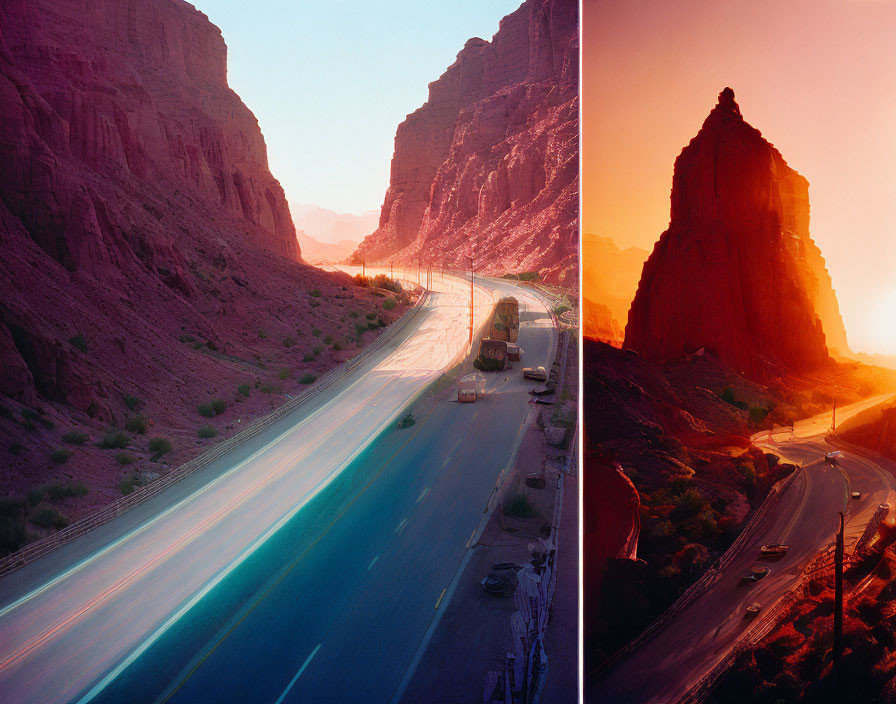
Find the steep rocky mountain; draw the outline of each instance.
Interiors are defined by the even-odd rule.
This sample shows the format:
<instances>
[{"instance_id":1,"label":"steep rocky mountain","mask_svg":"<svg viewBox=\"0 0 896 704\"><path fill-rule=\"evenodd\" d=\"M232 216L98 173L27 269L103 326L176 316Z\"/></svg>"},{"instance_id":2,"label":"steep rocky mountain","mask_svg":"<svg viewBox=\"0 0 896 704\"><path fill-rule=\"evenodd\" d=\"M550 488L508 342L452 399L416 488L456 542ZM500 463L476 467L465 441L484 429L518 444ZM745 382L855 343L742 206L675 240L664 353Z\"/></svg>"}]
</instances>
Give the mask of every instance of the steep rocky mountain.
<instances>
[{"instance_id":1,"label":"steep rocky mountain","mask_svg":"<svg viewBox=\"0 0 896 704\"><path fill-rule=\"evenodd\" d=\"M316 375L341 357L309 332L345 342L356 328L347 313L379 310L371 295L350 285L350 278L327 275L302 263L284 192L268 168L265 143L254 116L226 83L226 46L218 28L184 0L100 0L84 3L43 0L8 0L0 4L0 362L0 466L0 496L18 497L27 486L61 478L85 480L91 495L71 510L73 515L120 494L115 452L71 441L69 455L61 451L64 432L74 430L93 441L111 425L133 427L129 452L118 460L130 469L164 471L148 458L144 433L170 433L175 448L165 461L182 459L199 451L197 403L216 397L240 405L214 421L221 433L282 400L284 391L300 388L300 369Z\"/></svg>"},{"instance_id":2,"label":"steep rocky mountain","mask_svg":"<svg viewBox=\"0 0 896 704\"><path fill-rule=\"evenodd\" d=\"M358 215L349 213L338 213L332 210L309 204L302 204L291 207L294 223L297 229L309 237L323 244L340 244L346 241L351 241L356 245L376 229L379 219L379 210L371 210Z\"/></svg>"},{"instance_id":3,"label":"steep rocky mountain","mask_svg":"<svg viewBox=\"0 0 896 704\"><path fill-rule=\"evenodd\" d=\"M538 270L549 280L574 285L577 269L578 211L578 6L574 0L526 0L519 9L504 18L491 42L471 38L445 73L429 86L429 100L398 127L390 179L377 230L365 240L353 256L354 261L428 262L466 266L471 254L478 270L495 273Z\"/></svg>"},{"instance_id":4,"label":"steep rocky mountain","mask_svg":"<svg viewBox=\"0 0 896 704\"><path fill-rule=\"evenodd\" d=\"M586 233L582 236L581 264L584 299L583 334L594 339L621 341L631 303L637 289L644 262L648 256L647 251L634 247L622 249L610 238ZM611 322L605 320L608 313ZM611 339L608 331L614 331Z\"/></svg>"},{"instance_id":5,"label":"steep rocky mountain","mask_svg":"<svg viewBox=\"0 0 896 704\"><path fill-rule=\"evenodd\" d=\"M671 198L671 220L646 263L626 327L625 344L651 360L674 359L705 348L735 370L760 381L787 373L815 369L829 363L828 347L846 349L846 338L831 281L821 254L809 235L808 181L785 163L780 153L743 119L731 89L725 89L697 135L676 159Z\"/></svg>"},{"instance_id":6,"label":"steep rocky mountain","mask_svg":"<svg viewBox=\"0 0 896 704\"><path fill-rule=\"evenodd\" d=\"M358 242L351 240L342 240L331 243L318 240L301 230L297 230L297 238L302 254L303 261L314 265L339 263L347 259L356 249Z\"/></svg>"}]
</instances>

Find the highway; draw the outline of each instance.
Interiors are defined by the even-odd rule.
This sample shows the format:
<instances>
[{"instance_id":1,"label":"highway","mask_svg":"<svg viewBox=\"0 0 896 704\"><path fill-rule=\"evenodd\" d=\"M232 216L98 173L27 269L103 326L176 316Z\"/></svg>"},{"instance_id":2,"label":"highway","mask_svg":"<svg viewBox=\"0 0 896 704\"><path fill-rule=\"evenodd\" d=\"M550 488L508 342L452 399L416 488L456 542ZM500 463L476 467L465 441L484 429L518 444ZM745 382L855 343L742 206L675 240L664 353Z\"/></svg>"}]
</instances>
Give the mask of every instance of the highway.
<instances>
[{"instance_id":1,"label":"highway","mask_svg":"<svg viewBox=\"0 0 896 704\"><path fill-rule=\"evenodd\" d=\"M799 574L833 541L839 525L838 511L847 512L845 545L848 553L860 536L879 503L896 499L896 476L891 462L888 467L845 451L838 468L822 459L833 448L824 438L831 425L831 413L825 413L795 424L794 431L758 432L751 440L759 447L801 467L746 542L733 545L733 551L708 589L662 625L659 630L594 684L594 702L641 704L678 702L721 661L745 634L764 625L772 606L799 583ZM891 398L891 394L868 399L837 410L838 422ZM779 559L760 559L760 545L780 542L790 546L785 556ZM770 574L755 584L740 584L740 579L755 563L770 567ZM752 620L745 617L745 608L756 600L763 606L759 616ZM861 491L861 500L850 499L850 491Z\"/></svg>"},{"instance_id":2,"label":"highway","mask_svg":"<svg viewBox=\"0 0 896 704\"><path fill-rule=\"evenodd\" d=\"M4 702L294 702L391 701L433 618L450 597L450 586L499 472L513 453L528 415L528 385L517 374L489 375L490 396L475 404L461 405L422 391L466 354L469 334L469 282L436 274L427 304L395 339L334 385L248 443L104 526L0 580L0 688ZM527 363L550 364L557 341L550 314L540 300L506 281L477 279L476 326L483 326L497 295L514 294L521 301L521 340ZM414 401L415 425L400 431L394 423Z\"/></svg>"}]
</instances>

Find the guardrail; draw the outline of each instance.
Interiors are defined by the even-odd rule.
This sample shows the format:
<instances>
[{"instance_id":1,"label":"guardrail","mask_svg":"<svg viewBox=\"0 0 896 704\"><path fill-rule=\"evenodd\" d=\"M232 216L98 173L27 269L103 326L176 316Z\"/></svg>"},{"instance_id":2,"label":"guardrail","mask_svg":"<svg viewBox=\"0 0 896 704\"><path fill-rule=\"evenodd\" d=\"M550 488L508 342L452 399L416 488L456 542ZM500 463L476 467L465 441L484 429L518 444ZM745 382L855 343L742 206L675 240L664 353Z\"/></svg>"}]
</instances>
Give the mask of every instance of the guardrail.
<instances>
[{"instance_id":1,"label":"guardrail","mask_svg":"<svg viewBox=\"0 0 896 704\"><path fill-rule=\"evenodd\" d=\"M111 503L99 510L74 522L56 533L29 544L18 551L0 559L0 577L18 569L63 545L110 521L161 492L190 474L206 466L269 427L274 423L295 410L343 378L380 349L407 326L410 320L416 317L429 295L429 291L424 291L412 308L400 319L386 328L380 336L353 358L323 374L313 385L235 435L218 443L200 455L188 461L164 476Z\"/></svg>"}]
</instances>

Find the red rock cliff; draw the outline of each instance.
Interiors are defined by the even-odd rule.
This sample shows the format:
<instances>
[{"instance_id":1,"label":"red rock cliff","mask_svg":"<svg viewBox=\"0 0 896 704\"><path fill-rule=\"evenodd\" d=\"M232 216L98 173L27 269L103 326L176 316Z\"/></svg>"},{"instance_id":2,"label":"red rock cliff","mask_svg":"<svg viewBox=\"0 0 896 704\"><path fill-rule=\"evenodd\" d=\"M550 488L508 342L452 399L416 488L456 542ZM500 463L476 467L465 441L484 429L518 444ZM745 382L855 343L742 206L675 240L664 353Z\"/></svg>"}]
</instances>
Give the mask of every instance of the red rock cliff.
<instances>
[{"instance_id":1,"label":"red rock cliff","mask_svg":"<svg viewBox=\"0 0 896 704\"><path fill-rule=\"evenodd\" d=\"M698 134L676 159L672 190L671 221L646 262L626 326L625 343L646 357L659 360L679 357L705 347L737 371L757 379L818 367L829 360L825 334L845 347L845 336L832 286L820 253L809 235L808 181L786 165L779 152L742 118L732 90L726 87Z\"/></svg>"},{"instance_id":2,"label":"red rock cliff","mask_svg":"<svg viewBox=\"0 0 896 704\"><path fill-rule=\"evenodd\" d=\"M471 38L450 68L430 86L429 100L401 124L397 131L390 181L377 230L364 241L352 258L356 261L432 262L437 264L466 265L468 255L474 254L477 268L485 271L540 270L551 280L574 282L577 269L578 212L578 4L573 0L526 0L518 10L504 18L492 42Z\"/></svg>"}]
</instances>

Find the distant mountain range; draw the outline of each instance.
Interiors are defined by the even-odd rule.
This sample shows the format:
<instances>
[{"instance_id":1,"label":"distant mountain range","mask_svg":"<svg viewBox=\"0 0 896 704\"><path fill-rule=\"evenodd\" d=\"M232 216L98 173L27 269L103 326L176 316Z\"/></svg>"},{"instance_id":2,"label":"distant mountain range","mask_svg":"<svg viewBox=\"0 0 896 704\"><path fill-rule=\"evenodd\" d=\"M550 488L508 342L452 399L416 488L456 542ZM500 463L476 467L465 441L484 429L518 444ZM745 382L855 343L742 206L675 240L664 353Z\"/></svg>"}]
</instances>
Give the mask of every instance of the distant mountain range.
<instances>
[{"instance_id":1,"label":"distant mountain range","mask_svg":"<svg viewBox=\"0 0 896 704\"><path fill-rule=\"evenodd\" d=\"M345 241L352 241L355 245L377 229L380 210L375 209L359 214L340 213L311 204L298 204L290 206L295 227L318 244L337 245ZM303 257L306 253L300 236Z\"/></svg>"}]
</instances>

